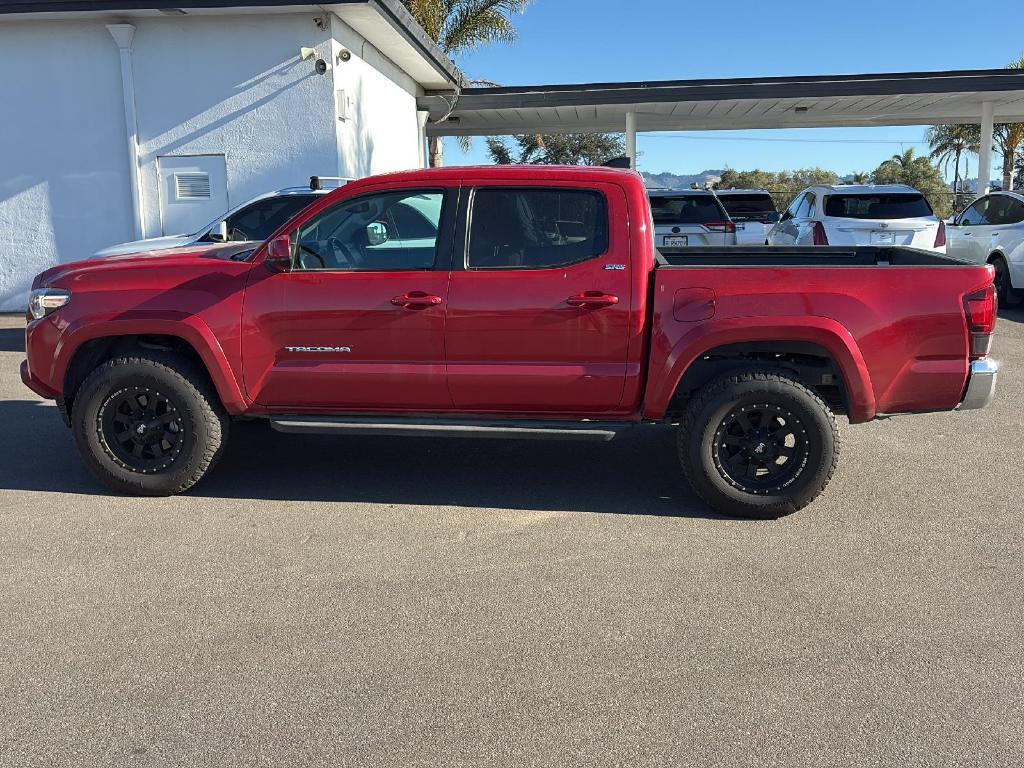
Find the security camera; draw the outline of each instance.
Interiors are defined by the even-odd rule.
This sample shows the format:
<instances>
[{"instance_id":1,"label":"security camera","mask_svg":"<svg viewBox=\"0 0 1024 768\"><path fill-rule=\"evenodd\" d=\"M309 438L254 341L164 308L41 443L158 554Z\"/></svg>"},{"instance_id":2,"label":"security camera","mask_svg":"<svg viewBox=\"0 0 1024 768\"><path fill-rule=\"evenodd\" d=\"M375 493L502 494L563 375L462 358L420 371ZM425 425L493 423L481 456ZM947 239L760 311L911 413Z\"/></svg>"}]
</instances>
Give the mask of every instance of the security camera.
<instances>
[{"instance_id":1,"label":"security camera","mask_svg":"<svg viewBox=\"0 0 1024 768\"><path fill-rule=\"evenodd\" d=\"M315 63L315 69L316 73L320 75L324 75L330 68L329 64L323 59L317 59Z\"/></svg>"},{"instance_id":2,"label":"security camera","mask_svg":"<svg viewBox=\"0 0 1024 768\"><path fill-rule=\"evenodd\" d=\"M337 55L337 58L340 64L351 60L352 55L350 51L345 49L341 49Z\"/></svg>"}]
</instances>

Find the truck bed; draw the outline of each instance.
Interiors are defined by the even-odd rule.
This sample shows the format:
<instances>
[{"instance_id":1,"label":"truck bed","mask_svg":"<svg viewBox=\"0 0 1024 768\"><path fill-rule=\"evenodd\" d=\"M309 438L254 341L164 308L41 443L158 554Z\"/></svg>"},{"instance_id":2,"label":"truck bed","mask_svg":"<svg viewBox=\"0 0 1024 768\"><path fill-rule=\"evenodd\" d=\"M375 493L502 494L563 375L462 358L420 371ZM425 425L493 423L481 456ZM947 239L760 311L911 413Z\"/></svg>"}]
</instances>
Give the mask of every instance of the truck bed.
<instances>
[{"instance_id":1,"label":"truck bed","mask_svg":"<svg viewBox=\"0 0 1024 768\"><path fill-rule=\"evenodd\" d=\"M965 319L964 298L992 283L991 268L930 252L898 247L758 247L750 248L690 248L657 252L653 281L654 322L651 361L652 376L644 401L663 402L667 394L657 389L663 382L676 382L674 375L713 350L758 340L810 345L832 359L842 379L847 412L852 422L867 421L881 414L954 409L963 397L968 375L970 338Z\"/></svg>"},{"instance_id":2,"label":"truck bed","mask_svg":"<svg viewBox=\"0 0 1024 768\"><path fill-rule=\"evenodd\" d=\"M838 267L861 266L899 266L960 267L978 265L934 252L904 247L857 246L853 247L831 246L797 246L785 248L770 246L738 247L698 247L662 248L657 251L659 268L706 266L753 266L774 267L779 266Z\"/></svg>"}]
</instances>

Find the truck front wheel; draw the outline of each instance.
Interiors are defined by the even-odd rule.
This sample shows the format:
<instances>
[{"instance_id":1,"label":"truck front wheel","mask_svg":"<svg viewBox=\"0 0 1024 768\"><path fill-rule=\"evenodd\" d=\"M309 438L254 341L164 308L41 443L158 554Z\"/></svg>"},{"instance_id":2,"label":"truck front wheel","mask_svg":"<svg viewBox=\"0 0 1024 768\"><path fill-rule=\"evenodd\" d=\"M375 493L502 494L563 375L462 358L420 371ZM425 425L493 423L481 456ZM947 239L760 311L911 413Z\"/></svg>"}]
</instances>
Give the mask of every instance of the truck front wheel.
<instances>
[{"instance_id":1,"label":"truck front wheel","mask_svg":"<svg viewBox=\"0 0 1024 768\"><path fill-rule=\"evenodd\" d=\"M694 491L715 510L725 514L751 518L772 519L794 513L814 500L825 488L837 467L840 439L835 417L820 397L787 373L772 369L748 369L716 379L695 393L685 409L678 437L678 454L686 477Z\"/></svg>"},{"instance_id":2,"label":"truck front wheel","mask_svg":"<svg viewBox=\"0 0 1024 768\"><path fill-rule=\"evenodd\" d=\"M183 358L153 354L112 359L100 366L88 376L75 395L71 419L76 444L92 474L116 491L132 495L165 496L184 492L197 483L219 458L226 440L229 421L204 371Z\"/></svg>"}]
</instances>

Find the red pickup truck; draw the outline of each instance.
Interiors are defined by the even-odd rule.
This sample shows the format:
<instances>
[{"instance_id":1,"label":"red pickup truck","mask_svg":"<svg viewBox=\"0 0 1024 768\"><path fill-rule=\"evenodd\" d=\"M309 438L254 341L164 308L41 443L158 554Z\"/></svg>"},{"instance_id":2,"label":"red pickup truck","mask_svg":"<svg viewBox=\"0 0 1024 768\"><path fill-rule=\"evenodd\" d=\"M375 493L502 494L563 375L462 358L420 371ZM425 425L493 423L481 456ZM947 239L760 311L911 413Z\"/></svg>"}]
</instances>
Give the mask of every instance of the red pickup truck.
<instances>
[{"instance_id":1,"label":"red pickup truck","mask_svg":"<svg viewBox=\"0 0 1024 768\"><path fill-rule=\"evenodd\" d=\"M60 265L36 277L30 302L23 380L36 394L56 400L92 473L117 491L162 496L186 491L207 473L223 450L232 418L258 418L285 432L607 440L626 428L657 421L678 424L678 451L683 473L697 493L717 511L772 518L799 510L822 492L836 467L840 443L835 413L856 424L887 414L984 407L992 395L998 366L988 358L996 313L992 267L965 264L941 255L900 248L715 248L660 252L654 246L651 210L642 178L633 172L600 168L490 167L420 170L355 181L309 206L266 242L211 245Z\"/></svg>"}]
</instances>

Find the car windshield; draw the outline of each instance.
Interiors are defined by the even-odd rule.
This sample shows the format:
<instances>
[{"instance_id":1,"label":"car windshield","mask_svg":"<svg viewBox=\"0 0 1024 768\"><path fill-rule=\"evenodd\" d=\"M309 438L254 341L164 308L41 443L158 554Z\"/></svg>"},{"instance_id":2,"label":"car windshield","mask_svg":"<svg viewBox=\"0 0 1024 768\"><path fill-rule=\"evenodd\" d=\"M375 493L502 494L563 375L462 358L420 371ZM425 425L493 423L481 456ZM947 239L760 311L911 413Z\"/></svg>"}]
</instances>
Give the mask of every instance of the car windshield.
<instances>
[{"instance_id":1,"label":"car windshield","mask_svg":"<svg viewBox=\"0 0 1024 768\"><path fill-rule=\"evenodd\" d=\"M826 199L825 215L830 217L864 219L907 219L933 216L933 212L927 200L919 193L899 193L895 194L833 194Z\"/></svg>"},{"instance_id":2,"label":"car windshield","mask_svg":"<svg viewBox=\"0 0 1024 768\"><path fill-rule=\"evenodd\" d=\"M719 194L719 200L734 220L765 220L769 214L777 213L777 208L770 194Z\"/></svg>"},{"instance_id":3,"label":"car windshield","mask_svg":"<svg viewBox=\"0 0 1024 768\"><path fill-rule=\"evenodd\" d=\"M704 224L712 222L719 222L726 218L723 211L711 195L692 195L690 196L650 196L654 223L667 225L684 224Z\"/></svg>"}]
</instances>

